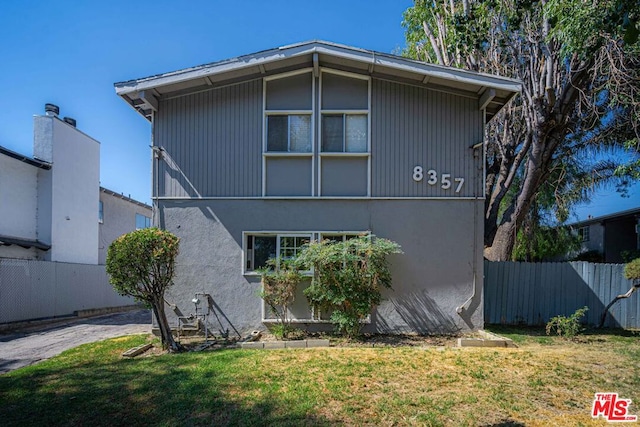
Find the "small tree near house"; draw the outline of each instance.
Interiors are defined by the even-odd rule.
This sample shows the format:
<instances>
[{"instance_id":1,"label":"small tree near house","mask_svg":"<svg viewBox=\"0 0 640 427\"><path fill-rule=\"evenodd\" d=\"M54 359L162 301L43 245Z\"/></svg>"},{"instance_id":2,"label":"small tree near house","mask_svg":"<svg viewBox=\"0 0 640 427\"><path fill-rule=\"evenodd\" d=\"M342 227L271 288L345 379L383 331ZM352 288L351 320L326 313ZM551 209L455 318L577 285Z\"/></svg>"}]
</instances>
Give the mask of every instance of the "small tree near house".
<instances>
[{"instance_id":1,"label":"small tree near house","mask_svg":"<svg viewBox=\"0 0 640 427\"><path fill-rule=\"evenodd\" d=\"M174 339L164 309L164 295L167 288L171 285L175 267L175 259L178 253L179 238L169 232L155 228L145 228L123 235L113 241L108 250L106 261L106 271L110 277L110 282L114 288L120 295L133 297L137 300L150 305L158 322L163 348L171 352L176 352L183 349Z\"/></svg>"}]
</instances>

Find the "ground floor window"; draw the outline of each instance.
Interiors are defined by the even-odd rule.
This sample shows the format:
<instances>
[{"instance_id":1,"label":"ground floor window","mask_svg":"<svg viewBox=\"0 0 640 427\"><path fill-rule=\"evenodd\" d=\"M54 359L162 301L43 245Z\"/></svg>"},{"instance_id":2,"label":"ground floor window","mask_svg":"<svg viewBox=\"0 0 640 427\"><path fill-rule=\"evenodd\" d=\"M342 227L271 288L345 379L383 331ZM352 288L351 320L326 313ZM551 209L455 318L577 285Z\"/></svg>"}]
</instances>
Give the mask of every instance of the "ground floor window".
<instances>
[{"instance_id":1,"label":"ground floor window","mask_svg":"<svg viewBox=\"0 0 640 427\"><path fill-rule=\"evenodd\" d=\"M298 234L275 234L246 234L245 241L245 272L252 272L265 267L270 258L290 259L296 256L302 247L311 241L313 237L312 233Z\"/></svg>"},{"instance_id":2,"label":"ground floor window","mask_svg":"<svg viewBox=\"0 0 640 427\"><path fill-rule=\"evenodd\" d=\"M322 231L300 232L282 232L247 232L243 233L244 274L251 275L259 274L255 271L266 266L267 261L271 258L289 259L296 256L304 245L312 241L329 240L337 242L348 240L363 234L370 234L365 231ZM289 309L289 314L294 322L327 322L331 316L331 312L322 312L318 309L309 305L303 291L311 284L311 276L299 285L294 302ZM276 315L263 303L263 322L277 321Z\"/></svg>"}]
</instances>

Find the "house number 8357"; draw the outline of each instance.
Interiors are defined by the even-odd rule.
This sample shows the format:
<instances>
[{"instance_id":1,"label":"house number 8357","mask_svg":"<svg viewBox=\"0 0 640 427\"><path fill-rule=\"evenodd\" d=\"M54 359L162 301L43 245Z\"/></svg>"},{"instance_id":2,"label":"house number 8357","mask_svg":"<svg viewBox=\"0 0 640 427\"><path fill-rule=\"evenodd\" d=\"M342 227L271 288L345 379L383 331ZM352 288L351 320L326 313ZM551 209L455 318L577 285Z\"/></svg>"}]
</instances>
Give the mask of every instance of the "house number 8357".
<instances>
[{"instance_id":1,"label":"house number 8357","mask_svg":"<svg viewBox=\"0 0 640 427\"><path fill-rule=\"evenodd\" d=\"M451 174L446 173L438 174L438 172L432 169L425 172L421 166L415 166L413 170L413 180L420 183L426 176L426 180L429 185L433 185L440 184L441 189L447 190L455 186L455 192L459 193L463 186L465 179L462 177L455 177L452 182Z\"/></svg>"}]
</instances>

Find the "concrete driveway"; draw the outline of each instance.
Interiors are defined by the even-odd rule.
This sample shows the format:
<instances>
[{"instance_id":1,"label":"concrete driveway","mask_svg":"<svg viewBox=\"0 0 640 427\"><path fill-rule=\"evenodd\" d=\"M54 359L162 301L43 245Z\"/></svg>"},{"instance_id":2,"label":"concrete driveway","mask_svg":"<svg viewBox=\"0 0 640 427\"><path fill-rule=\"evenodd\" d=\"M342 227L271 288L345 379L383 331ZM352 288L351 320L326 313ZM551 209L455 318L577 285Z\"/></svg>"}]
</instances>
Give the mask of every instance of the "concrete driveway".
<instances>
[{"instance_id":1,"label":"concrete driveway","mask_svg":"<svg viewBox=\"0 0 640 427\"><path fill-rule=\"evenodd\" d=\"M136 310L91 318L75 319L67 323L40 327L36 330L32 329L8 334L0 335L0 374L4 373L45 360L57 355L66 350L83 344L126 335L145 333L151 333L151 310Z\"/></svg>"}]
</instances>

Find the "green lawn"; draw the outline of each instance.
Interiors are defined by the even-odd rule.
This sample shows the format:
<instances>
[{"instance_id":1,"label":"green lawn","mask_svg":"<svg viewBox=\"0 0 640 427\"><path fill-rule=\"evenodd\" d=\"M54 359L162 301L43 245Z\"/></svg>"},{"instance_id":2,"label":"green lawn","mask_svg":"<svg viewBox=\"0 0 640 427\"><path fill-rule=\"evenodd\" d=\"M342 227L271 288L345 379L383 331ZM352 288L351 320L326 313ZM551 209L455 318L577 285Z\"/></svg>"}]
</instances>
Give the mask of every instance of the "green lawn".
<instances>
[{"instance_id":1,"label":"green lawn","mask_svg":"<svg viewBox=\"0 0 640 427\"><path fill-rule=\"evenodd\" d=\"M288 350L253 351L232 349L208 352L122 359L121 352L149 340L146 336L125 337L79 347L48 361L0 376L0 418L3 426L24 425L114 426L163 425L172 426L195 425L302 425L553 426L605 425L604 420L591 420L590 411L594 393L601 391L618 392L621 397L632 399L631 414L640 414L640 336L632 334L587 335L575 343L512 329L495 330L506 334L521 345L518 349L437 348L395 347L380 348L352 347Z\"/></svg>"}]
</instances>

